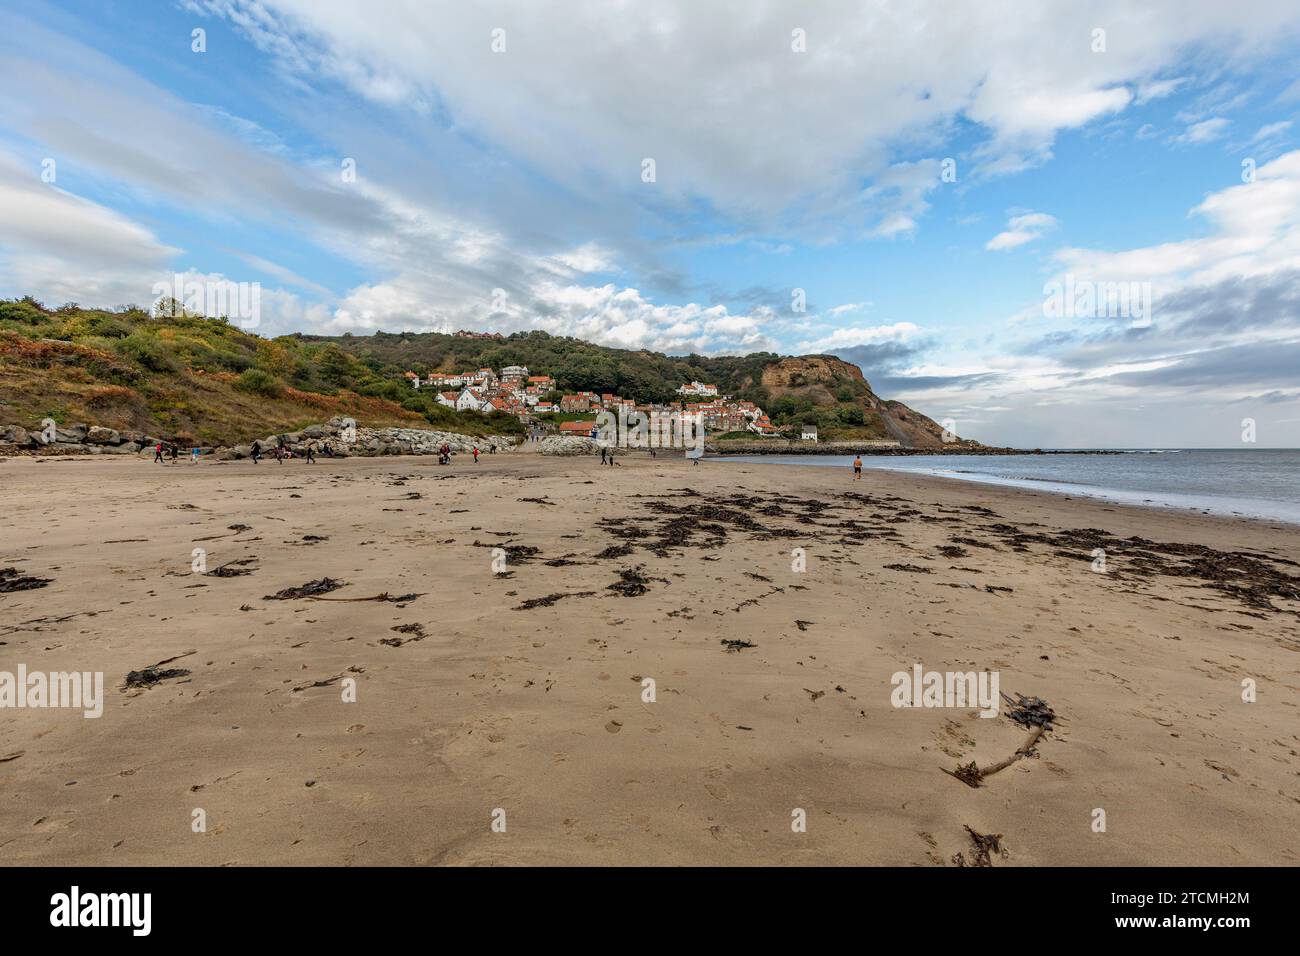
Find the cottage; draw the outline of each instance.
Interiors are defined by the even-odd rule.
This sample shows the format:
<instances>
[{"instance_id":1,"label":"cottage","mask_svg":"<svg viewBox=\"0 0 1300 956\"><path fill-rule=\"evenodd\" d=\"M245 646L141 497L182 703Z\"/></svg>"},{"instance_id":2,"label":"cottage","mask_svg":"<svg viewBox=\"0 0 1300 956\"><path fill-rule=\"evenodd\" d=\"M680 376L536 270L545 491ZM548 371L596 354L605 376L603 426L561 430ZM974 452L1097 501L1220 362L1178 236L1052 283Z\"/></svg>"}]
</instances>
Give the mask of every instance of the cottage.
<instances>
[{"instance_id":1,"label":"cottage","mask_svg":"<svg viewBox=\"0 0 1300 956\"><path fill-rule=\"evenodd\" d=\"M809 424L804 424L801 429L801 440L808 440L816 442L818 439L818 433L817 426Z\"/></svg>"},{"instance_id":2,"label":"cottage","mask_svg":"<svg viewBox=\"0 0 1300 956\"><path fill-rule=\"evenodd\" d=\"M481 411L485 404L485 400L479 392L471 388L465 388L460 393L455 404L456 410L461 411L473 410L474 411Z\"/></svg>"}]
</instances>

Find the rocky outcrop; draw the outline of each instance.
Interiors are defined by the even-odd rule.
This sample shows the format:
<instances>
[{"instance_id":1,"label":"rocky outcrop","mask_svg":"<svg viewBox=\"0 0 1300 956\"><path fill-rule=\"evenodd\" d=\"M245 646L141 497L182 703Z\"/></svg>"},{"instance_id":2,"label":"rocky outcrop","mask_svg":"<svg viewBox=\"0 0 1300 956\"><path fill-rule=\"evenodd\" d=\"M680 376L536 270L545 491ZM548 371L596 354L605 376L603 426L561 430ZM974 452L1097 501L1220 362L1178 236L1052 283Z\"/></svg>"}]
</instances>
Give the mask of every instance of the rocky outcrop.
<instances>
[{"instance_id":1,"label":"rocky outcrop","mask_svg":"<svg viewBox=\"0 0 1300 956\"><path fill-rule=\"evenodd\" d=\"M882 440L898 441L903 448L944 449L955 443L977 448L979 444L966 442L954 434L946 433L940 424L900 402L882 400L874 392L858 366L828 354L781 358L763 368L759 384L767 391L771 402L785 397L805 401L821 408L833 407L846 414L841 421L861 431L861 441Z\"/></svg>"}]
</instances>

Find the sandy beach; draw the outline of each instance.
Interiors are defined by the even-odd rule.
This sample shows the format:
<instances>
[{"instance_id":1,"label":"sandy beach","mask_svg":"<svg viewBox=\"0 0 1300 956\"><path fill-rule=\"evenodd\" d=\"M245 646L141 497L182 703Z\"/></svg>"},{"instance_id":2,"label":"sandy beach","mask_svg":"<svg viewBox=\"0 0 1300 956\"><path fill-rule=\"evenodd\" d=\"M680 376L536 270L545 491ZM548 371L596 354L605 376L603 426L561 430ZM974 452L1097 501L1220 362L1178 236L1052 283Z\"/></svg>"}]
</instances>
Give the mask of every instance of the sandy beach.
<instances>
[{"instance_id":1,"label":"sandy beach","mask_svg":"<svg viewBox=\"0 0 1300 956\"><path fill-rule=\"evenodd\" d=\"M1298 529L869 470L862 482L834 469L626 456L618 466L517 452L439 466L432 457L152 465L147 458L0 459L4 513L0 566L50 583L0 594L0 670L104 672L104 714L24 707L0 711L0 861L9 864L110 865L163 864L866 864L950 866L973 859L971 831L1001 835L992 865L1295 865L1300 862L1300 622ZM1057 717L1031 750L972 788L947 772L1015 757L1030 729L1002 713L983 719L975 707L895 708L890 676L919 664L927 671L997 672L1003 694L1042 698ZM178 674L124 689L128 673L158 664ZM314 598L275 595L328 577ZM1095 548L1106 550L1106 573L1093 572ZM1258 699L1242 701L1248 677ZM202 548L207 574L192 570Z\"/></svg>"}]
</instances>

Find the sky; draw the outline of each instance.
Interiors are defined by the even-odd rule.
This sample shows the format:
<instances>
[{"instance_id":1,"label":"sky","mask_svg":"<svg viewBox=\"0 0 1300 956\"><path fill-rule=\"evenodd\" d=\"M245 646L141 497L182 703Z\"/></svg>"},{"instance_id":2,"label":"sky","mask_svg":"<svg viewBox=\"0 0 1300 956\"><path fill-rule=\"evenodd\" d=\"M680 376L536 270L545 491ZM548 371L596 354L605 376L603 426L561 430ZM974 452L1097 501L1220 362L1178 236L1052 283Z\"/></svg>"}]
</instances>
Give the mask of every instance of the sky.
<instances>
[{"instance_id":1,"label":"sky","mask_svg":"<svg viewBox=\"0 0 1300 956\"><path fill-rule=\"evenodd\" d=\"M435 0L9 0L0 13L0 298L32 294L48 305L149 306L159 281L259 283L259 334L538 329L615 346L679 354L828 353L860 365L874 389L986 443L1024 447L1241 447L1248 419L1258 447L1300 447L1300 4L1149 0L926 2L723 0L494 0L473 4Z\"/></svg>"}]
</instances>

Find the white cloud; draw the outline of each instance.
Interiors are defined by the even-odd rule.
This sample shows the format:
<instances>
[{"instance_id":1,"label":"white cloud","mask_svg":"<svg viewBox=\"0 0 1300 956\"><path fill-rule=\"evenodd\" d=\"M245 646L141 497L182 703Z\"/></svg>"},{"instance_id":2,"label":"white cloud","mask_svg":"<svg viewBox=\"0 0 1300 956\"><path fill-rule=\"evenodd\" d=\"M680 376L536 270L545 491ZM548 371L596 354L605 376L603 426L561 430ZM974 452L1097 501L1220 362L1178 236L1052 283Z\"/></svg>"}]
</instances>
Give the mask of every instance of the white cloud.
<instances>
[{"instance_id":1,"label":"white cloud","mask_svg":"<svg viewBox=\"0 0 1300 956\"><path fill-rule=\"evenodd\" d=\"M1259 143L1279 137L1291 128L1293 124L1291 121L1279 121L1261 127L1251 138L1250 143Z\"/></svg>"},{"instance_id":2,"label":"white cloud","mask_svg":"<svg viewBox=\"0 0 1300 956\"><path fill-rule=\"evenodd\" d=\"M1175 92L1188 81L1185 77L1157 80L1151 80L1139 84L1135 100L1136 105L1143 105L1151 101L1169 96Z\"/></svg>"},{"instance_id":3,"label":"white cloud","mask_svg":"<svg viewBox=\"0 0 1300 956\"><path fill-rule=\"evenodd\" d=\"M996 235L986 243L985 250L996 251L1012 249L1032 242L1040 238L1049 230L1057 226L1057 220L1049 214L1032 212L1011 217L1008 221L1007 229Z\"/></svg>"},{"instance_id":4,"label":"white cloud","mask_svg":"<svg viewBox=\"0 0 1300 956\"><path fill-rule=\"evenodd\" d=\"M811 353L819 353L842 350L860 346L876 345L885 342L904 342L915 339L923 334L923 330L918 326L909 322L898 322L890 325L849 327L836 329L821 337L800 342L796 347L800 352Z\"/></svg>"},{"instance_id":5,"label":"white cloud","mask_svg":"<svg viewBox=\"0 0 1300 956\"><path fill-rule=\"evenodd\" d=\"M1228 119L1221 117L1215 117L1191 125L1181 134L1172 139L1176 143L1194 145L1209 142L1219 138L1223 135L1230 123Z\"/></svg>"},{"instance_id":6,"label":"white cloud","mask_svg":"<svg viewBox=\"0 0 1300 956\"><path fill-rule=\"evenodd\" d=\"M790 51L791 14L781 6L745 3L567 4L563 16L530 0L502 0L488 8L450 2L357 4L343 0L193 0L191 6L228 17L293 74L316 82L322 73L383 104L446 111L455 123L574 189L587 190L597 176L605 187L684 207L699 196L733 218L813 220L851 208L880 236L906 235L924 210L922 190L892 209L890 189L877 189L896 165L900 146L938 145L950 123L963 118L981 126L987 141L976 151L973 175L1019 169L1049 159L1055 135L1173 91L1180 79L1158 79L1181 64L1190 50L1213 52L1223 62L1265 55L1296 34L1300 10L1284 4L1265 5L1247 17L1218 1L1132 3L1109 0L1082 6L1065 0L1032 4L1001 0L974 5L925 0L897 5L821 0L801 5L796 24L807 31L807 52ZM658 180L651 193L639 179L641 159L657 160ZM1099 22L1108 29L1108 52L1092 53L1091 32ZM506 52L491 52L490 31L506 30Z\"/></svg>"}]
</instances>

